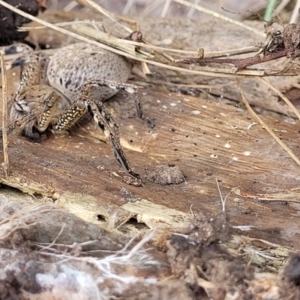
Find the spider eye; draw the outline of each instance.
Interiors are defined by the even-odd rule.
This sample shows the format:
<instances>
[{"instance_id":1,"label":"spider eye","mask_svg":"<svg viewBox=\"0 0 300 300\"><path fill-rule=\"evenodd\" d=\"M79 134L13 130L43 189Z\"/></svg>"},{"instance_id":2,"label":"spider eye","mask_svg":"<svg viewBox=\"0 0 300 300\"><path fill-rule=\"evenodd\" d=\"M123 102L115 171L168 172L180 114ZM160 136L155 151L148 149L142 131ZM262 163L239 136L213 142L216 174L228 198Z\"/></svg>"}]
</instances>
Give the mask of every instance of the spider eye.
<instances>
[{"instance_id":1,"label":"spider eye","mask_svg":"<svg viewBox=\"0 0 300 300\"><path fill-rule=\"evenodd\" d=\"M281 35L281 31L278 30L274 32L274 36L280 36Z\"/></svg>"}]
</instances>

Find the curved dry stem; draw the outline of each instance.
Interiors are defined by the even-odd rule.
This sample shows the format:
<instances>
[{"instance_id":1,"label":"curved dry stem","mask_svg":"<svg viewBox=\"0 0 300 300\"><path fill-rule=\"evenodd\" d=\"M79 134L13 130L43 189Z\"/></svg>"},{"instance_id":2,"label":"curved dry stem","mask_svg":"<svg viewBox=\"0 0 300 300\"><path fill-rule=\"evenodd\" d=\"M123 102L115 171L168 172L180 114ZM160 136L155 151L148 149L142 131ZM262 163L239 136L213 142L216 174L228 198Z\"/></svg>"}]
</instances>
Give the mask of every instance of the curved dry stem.
<instances>
[{"instance_id":1,"label":"curved dry stem","mask_svg":"<svg viewBox=\"0 0 300 300\"><path fill-rule=\"evenodd\" d=\"M120 39L120 42L144 48L150 50L155 50L174 53L183 54L194 56L198 56L198 50L183 50L164 47L156 46L149 43L142 43L130 40ZM256 46L249 46L240 48L221 51L205 52L203 57L228 57L234 55L256 52L260 49ZM103 23L92 20L81 20L77 21L52 23L58 27L65 27L74 25L78 25L79 30L81 24L100 25ZM43 25L41 26L23 26L17 30L21 32L26 32L32 30L40 30L48 27Z\"/></svg>"},{"instance_id":2,"label":"curved dry stem","mask_svg":"<svg viewBox=\"0 0 300 300\"><path fill-rule=\"evenodd\" d=\"M257 120L263 127L273 138L289 155L300 167L300 161L299 159L287 145L281 140L280 139L264 121L253 111L241 87L239 81L238 84L239 88L242 98L242 99L247 109L253 118Z\"/></svg>"},{"instance_id":3,"label":"curved dry stem","mask_svg":"<svg viewBox=\"0 0 300 300\"><path fill-rule=\"evenodd\" d=\"M121 23L117 21L113 14L108 11L104 9L98 4L90 0L77 0L77 2L83 5L92 9L97 12L101 13L102 14L124 29L128 32L131 33L132 31L130 28Z\"/></svg>"},{"instance_id":4,"label":"curved dry stem","mask_svg":"<svg viewBox=\"0 0 300 300\"><path fill-rule=\"evenodd\" d=\"M4 240L17 230L31 226L37 224L33 217L37 216L45 212L48 212L52 210L52 208L50 205L40 204L33 204L25 207L17 211L8 217L0 218L0 240ZM1 213L4 209L4 208L8 206L9 202L5 201L0 208Z\"/></svg>"},{"instance_id":5,"label":"curved dry stem","mask_svg":"<svg viewBox=\"0 0 300 300\"><path fill-rule=\"evenodd\" d=\"M257 80L261 81L264 84L269 88L275 92L279 97L283 99L286 104L288 105L298 118L300 121L300 113L297 108L293 105L289 99L281 93L279 89L278 89L269 82L266 79L257 77Z\"/></svg>"},{"instance_id":6,"label":"curved dry stem","mask_svg":"<svg viewBox=\"0 0 300 300\"><path fill-rule=\"evenodd\" d=\"M211 10L205 8L199 5L194 4L184 0L173 0L173 1L189 7L191 7L197 10L213 16L215 17L231 23L248 30L262 37L265 37L265 33L254 28L246 25L244 23L240 22L237 21L222 15Z\"/></svg>"},{"instance_id":7,"label":"curved dry stem","mask_svg":"<svg viewBox=\"0 0 300 300\"><path fill-rule=\"evenodd\" d=\"M9 167L8 144L7 136L8 126L8 109L7 105L8 101L7 94L8 94L7 87L7 77L5 63L3 56L0 53L0 58L2 74L2 132L3 152L4 160L2 164L4 172L5 177L9 176L8 175Z\"/></svg>"},{"instance_id":8,"label":"curved dry stem","mask_svg":"<svg viewBox=\"0 0 300 300\"><path fill-rule=\"evenodd\" d=\"M197 75L201 75L213 77L229 77L234 78L239 75L258 76L264 76L264 71L256 70L242 70L237 73L235 68L230 69L218 68L203 67L199 67L199 70L193 70L186 68L179 67L162 63L148 59L141 58L139 53L136 52L136 55L129 54L114 48L108 46L65 29L57 26L26 13L10 5L2 0L0 0L0 4L5 7L29 19L61 33L70 36L79 40L85 42L95 45L115 53L137 61L143 62L157 66L162 68L169 69L175 71L187 73Z\"/></svg>"}]
</instances>

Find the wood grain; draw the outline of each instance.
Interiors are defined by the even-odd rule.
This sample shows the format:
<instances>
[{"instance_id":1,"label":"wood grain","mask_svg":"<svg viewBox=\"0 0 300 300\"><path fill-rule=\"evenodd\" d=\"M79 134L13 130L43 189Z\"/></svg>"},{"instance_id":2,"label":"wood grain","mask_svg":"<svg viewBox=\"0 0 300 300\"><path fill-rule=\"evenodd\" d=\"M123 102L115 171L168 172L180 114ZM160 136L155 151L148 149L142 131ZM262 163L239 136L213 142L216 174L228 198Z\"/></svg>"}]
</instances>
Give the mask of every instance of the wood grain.
<instances>
[{"instance_id":1,"label":"wood grain","mask_svg":"<svg viewBox=\"0 0 300 300\"><path fill-rule=\"evenodd\" d=\"M99 140L103 135L93 123L83 126L69 136L53 136L39 144L32 143L15 133L9 136L9 151L12 176L19 179L19 185L35 184L54 194L60 204L67 207L79 216L96 224L100 224L99 217L106 213L110 214L125 203L121 190L126 189L134 198L143 199L188 213L190 210L211 213L221 212L221 205L216 183L217 177L224 197L234 187L249 193L289 193L289 189L299 187L300 169L259 125L249 126L254 122L246 110L240 107L236 107L217 102L153 90L142 90L142 103L145 115L155 119L156 126L153 130L146 127L134 115L134 104L130 98L118 95L109 101L108 105L120 125L122 143L135 171L144 176L146 168L164 164L178 165L186 177L186 182L178 185L162 186L146 181L142 187L129 186L122 181L123 172L114 157L109 144ZM248 234L278 242L288 241L296 247L300 245L296 223L298 219L297 210L284 202L261 202L232 193L227 198L226 208L233 225L250 225L258 227ZM285 119L262 116L265 122L289 145L296 155L300 156L300 150L298 145L299 125L288 123Z\"/></svg>"}]
</instances>

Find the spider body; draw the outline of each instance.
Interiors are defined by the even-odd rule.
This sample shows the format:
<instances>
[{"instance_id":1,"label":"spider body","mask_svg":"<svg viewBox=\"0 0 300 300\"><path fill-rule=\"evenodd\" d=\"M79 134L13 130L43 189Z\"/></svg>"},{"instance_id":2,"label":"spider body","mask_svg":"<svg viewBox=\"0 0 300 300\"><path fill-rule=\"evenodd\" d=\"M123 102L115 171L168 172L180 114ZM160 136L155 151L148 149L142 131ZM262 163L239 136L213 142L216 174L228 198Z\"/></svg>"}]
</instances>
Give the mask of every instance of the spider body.
<instances>
[{"instance_id":1,"label":"spider body","mask_svg":"<svg viewBox=\"0 0 300 300\"><path fill-rule=\"evenodd\" d=\"M93 45L78 43L63 48L57 51L50 59L43 54L29 52L11 65L23 65L20 84L11 104L9 113L11 122L16 123L22 128L24 135L39 142L41 133L50 127L53 131L68 130L75 124L87 113L91 114L94 120L104 132L107 138L111 140L115 156L128 174L139 179L139 175L133 172L121 147L119 139L118 125L102 103L114 95L121 89L134 95L135 103L138 117L146 121L149 126L153 126L151 122L143 117L136 87L126 83L131 72L132 66L124 57Z\"/></svg>"},{"instance_id":2,"label":"spider body","mask_svg":"<svg viewBox=\"0 0 300 300\"><path fill-rule=\"evenodd\" d=\"M50 59L47 69L47 77L50 85L68 99L69 103L73 103L77 98L81 88L85 82L95 79L114 81L118 83L126 83L131 73L132 65L123 57L110 51L98 47L93 45L89 45L81 43L68 46L57 52ZM97 90L97 97L101 97L103 100L108 99L117 93L118 91L104 86Z\"/></svg>"}]
</instances>

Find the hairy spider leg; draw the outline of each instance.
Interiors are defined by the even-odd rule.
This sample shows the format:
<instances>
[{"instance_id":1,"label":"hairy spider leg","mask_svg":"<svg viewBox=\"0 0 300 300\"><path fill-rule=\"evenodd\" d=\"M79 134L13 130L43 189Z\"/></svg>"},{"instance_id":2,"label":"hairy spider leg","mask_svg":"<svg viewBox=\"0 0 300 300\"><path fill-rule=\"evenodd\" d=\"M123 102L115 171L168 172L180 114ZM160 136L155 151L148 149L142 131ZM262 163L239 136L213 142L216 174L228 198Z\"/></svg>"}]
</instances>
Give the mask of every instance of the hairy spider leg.
<instances>
[{"instance_id":1,"label":"hairy spider leg","mask_svg":"<svg viewBox=\"0 0 300 300\"><path fill-rule=\"evenodd\" d=\"M135 106L137 117L144 121L148 127L154 128L153 122L149 119L144 117L141 107L139 95L136 86L130 84L117 82L108 80L91 80L86 82L81 89L80 95L77 101L66 106L66 99L58 92L46 84L49 84L46 73L49 58L45 55L41 53L34 53L29 50L27 46L20 44L6 48L5 54L17 53L25 50L25 54L13 61L9 67L21 66L22 70L21 75L21 80L15 97L12 104L14 107L11 119L15 121L8 126L9 133L17 126L21 127L26 136L38 141L40 136L39 134L47 129L50 124L54 130L65 130L71 127L88 111L105 134L111 141L115 157L126 171L127 173L136 178L140 179L139 175L133 172L127 159L121 147L119 136L119 127L111 115L102 103L108 98L98 99L91 99L90 94L91 88L95 88L108 87L113 90L117 91L122 90L134 95ZM64 106L63 113L59 113ZM39 132L33 132L35 128Z\"/></svg>"},{"instance_id":2,"label":"hairy spider leg","mask_svg":"<svg viewBox=\"0 0 300 300\"><path fill-rule=\"evenodd\" d=\"M36 85L34 86L26 86L21 89L19 93L13 98L12 105L14 109L10 109L10 119L21 128L25 136L35 141L39 142L41 137L40 133L44 132L49 126L53 122L53 118L57 111L59 104L62 100L61 96L53 89L48 86Z\"/></svg>"},{"instance_id":3,"label":"hairy spider leg","mask_svg":"<svg viewBox=\"0 0 300 300\"><path fill-rule=\"evenodd\" d=\"M40 134L32 131L35 126L41 132L45 131L50 122L52 114L57 108L60 96L50 87L45 85L46 83L46 71L49 58L45 55L41 53L33 53L29 46L21 44L17 44L7 47L0 48L0 53L11 54L24 51L26 54L8 63L6 67L9 69L19 66L21 67L21 79L14 98L8 103L10 115L10 119L14 120L13 123L9 124L7 129L8 133L12 132L16 127L20 127L25 135L31 139L38 141L40 140ZM0 134L2 137L2 131L1 129Z\"/></svg>"},{"instance_id":4,"label":"hairy spider leg","mask_svg":"<svg viewBox=\"0 0 300 300\"><path fill-rule=\"evenodd\" d=\"M98 79L94 79L96 80L91 80L86 83L91 87L99 88L103 87L107 87L118 92L120 91L124 91L129 94L133 94L134 96L135 107L137 116L140 119L150 128L154 128L154 123L148 118L144 117L141 106L140 97L138 92L138 88L134 85L126 83L121 83L114 81L110 80ZM108 99L100 99L98 98L94 100L97 102L97 105L101 105L103 107L102 110L104 112L103 117L109 116L109 118L105 120L109 122L113 122L113 126L111 123L111 126L115 128L116 132L116 133L119 137L119 131L118 127L119 127L112 117L103 105L103 103ZM84 86L83 89L85 89Z\"/></svg>"},{"instance_id":5,"label":"hairy spider leg","mask_svg":"<svg viewBox=\"0 0 300 300\"><path fill-rule=\"evenodd\" d=\"M135 178L140 179L139 174L133 172L128 160L121 146L119 136L119 129L117 124L109 112L108 112L103 103L107 99L93 99L90 97L92 88L98 88L103 86L115 89L121 88L125 89L126 84L117 84L114 82L106 80L92 80L86 82L82 87L79 97L76 102L69 107L61 116L58 121L54 126L54 130L65 130L69 129L88 111L92 116L94 120L105 134L106 138L110 139L115 157L128 174Z\"/></svg>"}]
</instances>

